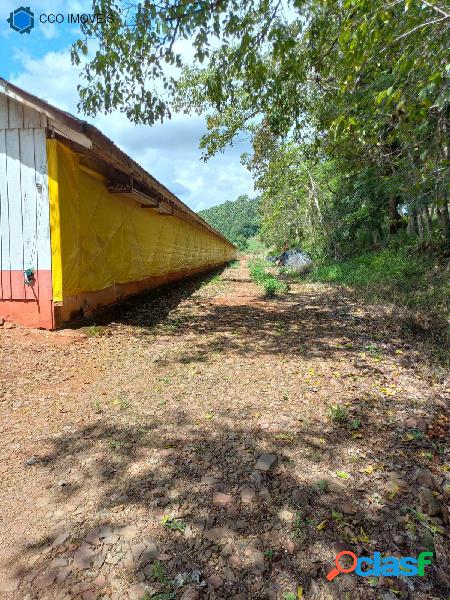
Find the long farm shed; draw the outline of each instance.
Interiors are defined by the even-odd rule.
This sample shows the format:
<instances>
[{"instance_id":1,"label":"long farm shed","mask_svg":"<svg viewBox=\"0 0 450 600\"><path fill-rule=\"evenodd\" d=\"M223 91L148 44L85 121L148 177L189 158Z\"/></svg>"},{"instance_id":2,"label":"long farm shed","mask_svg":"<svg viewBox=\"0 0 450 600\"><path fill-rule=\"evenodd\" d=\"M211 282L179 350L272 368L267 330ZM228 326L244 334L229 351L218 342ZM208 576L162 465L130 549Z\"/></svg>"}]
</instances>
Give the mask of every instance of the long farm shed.
<instances>
[{"instance_id":1,"label":"long farm shed","mask_svg":"<svg viewBox=\"0 0 450 600\"><path fill-rule=\"evenodd\" d=\"M54 329L66 322L125 297L162 284L215 268L236 257L235 247L128 156L95 127L55 107L0 78L0 318L27 326Z\"/></svg>"}]
</instances>

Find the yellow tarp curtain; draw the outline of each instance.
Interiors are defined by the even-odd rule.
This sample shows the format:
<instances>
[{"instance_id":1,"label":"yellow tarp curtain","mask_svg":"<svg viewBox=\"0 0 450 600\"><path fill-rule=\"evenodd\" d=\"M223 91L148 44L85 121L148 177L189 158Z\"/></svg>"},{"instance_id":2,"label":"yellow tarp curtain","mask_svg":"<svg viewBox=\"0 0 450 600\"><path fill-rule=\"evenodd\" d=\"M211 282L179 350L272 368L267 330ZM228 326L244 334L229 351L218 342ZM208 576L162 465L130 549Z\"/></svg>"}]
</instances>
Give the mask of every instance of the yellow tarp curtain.
<instances>
[{"instance_id":1,"label":"yellow tarp curtain","mask_svg":"<svg viewBox=\"0 0 450 600\"><path fill-rule=\"evenodd\" d=\"M156 211L141 208L139 203L121 194L109 194L103 176L81 167L77 155L57 140L48 140L48 160L52 257L53 299L59 301L82 292L90 292L104 289L116 283L121 284L187 269L222 263L235 257L235 249L217 237L191 223L173 216L161 215Z\"/></svg>"}]
</instances>

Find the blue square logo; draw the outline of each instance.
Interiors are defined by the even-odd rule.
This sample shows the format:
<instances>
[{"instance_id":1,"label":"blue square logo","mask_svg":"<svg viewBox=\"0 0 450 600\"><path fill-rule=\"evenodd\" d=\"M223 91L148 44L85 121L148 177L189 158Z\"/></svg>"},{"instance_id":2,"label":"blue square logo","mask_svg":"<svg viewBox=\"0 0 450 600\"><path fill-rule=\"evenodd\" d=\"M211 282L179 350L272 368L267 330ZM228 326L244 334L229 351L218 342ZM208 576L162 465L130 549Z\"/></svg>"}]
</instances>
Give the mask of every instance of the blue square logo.
<instances>
[{"instance_id":1,"label":"blue square logo","mask_svg":"<svg viewBox=\"0 0 450 600\"><path fill-rule=\"evenodd\" d=\"M7 21L12 29L22 34L27 33L29 34L34 27L34 14L29 7L25 7L21 6L10 13L10 15Z\"/></svg>"}]
</instances>

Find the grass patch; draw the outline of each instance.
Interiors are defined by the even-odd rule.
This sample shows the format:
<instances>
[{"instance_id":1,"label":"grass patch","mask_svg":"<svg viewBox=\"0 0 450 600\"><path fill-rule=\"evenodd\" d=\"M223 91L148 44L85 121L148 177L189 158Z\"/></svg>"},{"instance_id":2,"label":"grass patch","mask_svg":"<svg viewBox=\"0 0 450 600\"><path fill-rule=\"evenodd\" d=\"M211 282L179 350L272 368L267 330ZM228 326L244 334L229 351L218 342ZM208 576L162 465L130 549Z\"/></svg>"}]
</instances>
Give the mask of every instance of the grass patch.
<instances>
[{"instance_id":1,"label":"grass patch","mask_svg":"<svg viewBox=\"0 0 450 600\"><path fill-rule=\"evenodd\" d=\"M268 249L265 245L261 240L258 235L252 237L247 239L247 245L246 252L256 255L264 255L268 253Z\"/></svg>"},{"instance_id":2,"label":"grass patch","mask_svg":"<svg viewBox=\"0 0 450 600\"><path fill-rule=\"evenodd\" d=\"M282 279L291 282L295 283L296 282L300 282L304 280L305 274L308 270L304 269L300 271L289 267L283 266L279 266L279 274Z\"/></svg>"},{"instance_id":3,"label":"grass patch","mask_svg":"<svg viewBox=\"0 0 450 600\"><path fill-rule=\"evenodd\" d=\"M121 449L124 445L124 442L123 442L119 440L111 439L108 443L109 446L112 450L117 451Z\"/></svg>"},{"instance_id":4,"label":"grass patch","mask_svg":"<svg viewBox=\"0 0 450 600\"><path fill-rule=\"evenodd\" d=\"M416 333L422 333L432 345L433 353L439 361L448 364L448 309L450 294L450 287L446 260L440 255L423 254L411 246L401 248L388 248L378 252L372 252L340 262L328 262L317 265L303 278L307 281L336 284L348 286L369 304L384 304L393 308L392 313L398 324Z\"/></svg>"},{"instance_id":5,"label":"grass patch","mask_svg":"<svg viewBox=\"0 0 450 600\"><path fill-rule=\"evenodd\" d=\"M286 284L281 281L271 273L267 269L264 263L261 259L254 259L249 262L249 271L251 279L256 283L261 286L266 297L274 297L280 293L284 293L288 290Z\"/></svg>"}]
</instances>

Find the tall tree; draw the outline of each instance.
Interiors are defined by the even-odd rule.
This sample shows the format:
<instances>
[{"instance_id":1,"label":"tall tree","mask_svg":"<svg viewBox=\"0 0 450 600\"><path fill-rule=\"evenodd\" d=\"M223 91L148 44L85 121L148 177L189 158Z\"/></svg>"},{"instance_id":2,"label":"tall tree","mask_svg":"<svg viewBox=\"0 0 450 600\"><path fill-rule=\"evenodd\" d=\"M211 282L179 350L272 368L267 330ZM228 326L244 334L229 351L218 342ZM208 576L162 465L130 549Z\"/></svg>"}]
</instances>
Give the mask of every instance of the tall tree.
<instances>
[{"instance_id":1,"label":"tall tree","mask_svg":"<svg viewBox=\"0 0 450 600\"><path fill-rule=\"evenodd\" d=\"M372 205L378 210L377 229L387 214L387 231L393 236L404 224L403 213L409 214L409 231L417 230L424 237L437 221L444 236L450 231L448 216L450 149L450 65L447 58L450 41L450 9L439 0L226 0L164 0L134 4L124 0L94 0L94 8L115 18L98 24L84 24L84 37L73 46L73 61L86 61L80 92L81 106L89 114L120 109L136 122L150 123L169 117L173 109L206 111L209 131L202 142L206 157L222 149L242 131L249 131L255 142L263 129L283 144L287 139L302 144L302 153L317 162L331 160L345 178L362 172L371 175L360 184L363 188L370 179L376 189L383 183L382 201L371 193ZM178 44L182 40L188 40L194 51L193 62L178 75L184 61ZM94 40L98 49L92 57L88 55L89 39ZM352 199L360 196L350 190Z\"/></svg>"}]
</instances>

